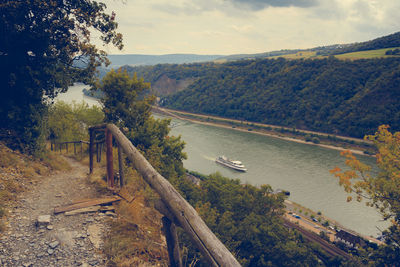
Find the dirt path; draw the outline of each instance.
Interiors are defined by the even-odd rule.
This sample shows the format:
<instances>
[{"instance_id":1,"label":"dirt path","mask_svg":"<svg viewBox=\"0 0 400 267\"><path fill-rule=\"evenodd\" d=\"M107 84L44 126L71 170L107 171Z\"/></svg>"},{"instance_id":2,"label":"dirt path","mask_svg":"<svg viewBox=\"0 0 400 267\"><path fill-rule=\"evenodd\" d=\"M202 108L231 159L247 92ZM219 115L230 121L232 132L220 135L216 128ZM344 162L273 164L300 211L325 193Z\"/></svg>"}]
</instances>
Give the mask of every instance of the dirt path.
<instances>
[{"instance_id":1,"label":"dirt path","mask_svg":"<svg viewBox=\"0 0 400 267\"><path fill-rule=\"evenodd\" d=\"M8 221L8 228L0 239L0 266L101 266L105 266L105 261L101 253L101 237L106 229L106 215L95 213L67 216L63 214L54 215L53 211L54 207L69 204L74 200L98 197L96 190L87 183L87 167L71 159L66 158L73 170L67 172L59 172L48 177L43 177L39 183L29 192L25 192L22 198L20 198L11 210ZM51 215L51 220L48 226L36 226L36 221L40 215Z\"/></svg>"}]
</instances>

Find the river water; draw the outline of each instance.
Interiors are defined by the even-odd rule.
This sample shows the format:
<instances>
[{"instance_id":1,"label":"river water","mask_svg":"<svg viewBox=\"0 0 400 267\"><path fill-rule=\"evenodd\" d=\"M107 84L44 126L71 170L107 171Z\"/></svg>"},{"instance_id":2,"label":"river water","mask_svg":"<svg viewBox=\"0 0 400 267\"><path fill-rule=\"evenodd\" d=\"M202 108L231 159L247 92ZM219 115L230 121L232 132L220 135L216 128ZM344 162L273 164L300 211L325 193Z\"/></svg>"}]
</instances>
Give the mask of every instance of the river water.
<instances>
[{"instance_id":1,"label":"river water","mask_svg":"<svg viewBox=\"0 0 400 267\"><path fill-rule=\"evenodd\" d=\"M184 162L185 168L205 174L218 172L227 177L240 179L244 183L249 183L254 185L269 184L275 189L280 188L291 192L289 199L315 211L320 211L325 215L337 221L344 226L362 234L376 236L379 232L376 226L383 230L388 224L381 221L381 217L376 210L355 201L348 203L346 199L347 195L339 185L337 179L328 172L336 166L344 167L344 160L338 151L311 145L297 143L247 132L241 132L230 129L204 125L173 119L171 135L181 135L186 144L185 151L189 157ZM230 158L242 161L248 170L245 174L224 167L214 162L215 158L221 155L225 155ZM66 102L83 100L95 105L95 100L82 96L82 89L86 86L79 84L70 88L68 92L61 97ZM375 159L370 157L358 156L363 162L374 165Z\"/></svg>"}]
</instances>

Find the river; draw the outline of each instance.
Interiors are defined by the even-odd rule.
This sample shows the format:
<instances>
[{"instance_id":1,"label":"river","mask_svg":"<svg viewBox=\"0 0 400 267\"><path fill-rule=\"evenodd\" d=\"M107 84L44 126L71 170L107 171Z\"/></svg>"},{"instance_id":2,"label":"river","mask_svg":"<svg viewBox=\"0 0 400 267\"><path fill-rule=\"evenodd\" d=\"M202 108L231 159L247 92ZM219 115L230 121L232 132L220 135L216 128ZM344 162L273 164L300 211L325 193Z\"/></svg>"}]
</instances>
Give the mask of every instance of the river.
<instances>
[{"instance_id":1,"label":"river","mask_svg":"<svg viewBox=\"0 0 400 267\"><path fill-rule=\"evenodd\" d=\"M325 215L337 221L345 227L362 234L376 236L379 232L377 227L384 230L388 223L380 221L381 217L376 210L356 201L346 202L346 195L335 177L328 172L336 166L344 167L344 159L340 156L340 152L316 146L292 142L271 137L258 135L254 133L238 131L179 120L174 118L172 124L171 135L181 135L186 144L185 151L189 157L184 162L185 168L205 174L219 172L225 176L239 179L244 183L249 183L254 185L269 184L275 189L280 188L291 192L289 199L315 211L320 211ZM240 173L224 167L214 162L215 158L220 155L225 155L230 158L242 161L248 170L246 173ZM75 85L63 96L63 100L68 102L74 101L95 101L91 98L83 97L81 92L85 85ZM375 164L375 158L359 156L362 161L371 165Z\"/></svg>"}]
</instances>

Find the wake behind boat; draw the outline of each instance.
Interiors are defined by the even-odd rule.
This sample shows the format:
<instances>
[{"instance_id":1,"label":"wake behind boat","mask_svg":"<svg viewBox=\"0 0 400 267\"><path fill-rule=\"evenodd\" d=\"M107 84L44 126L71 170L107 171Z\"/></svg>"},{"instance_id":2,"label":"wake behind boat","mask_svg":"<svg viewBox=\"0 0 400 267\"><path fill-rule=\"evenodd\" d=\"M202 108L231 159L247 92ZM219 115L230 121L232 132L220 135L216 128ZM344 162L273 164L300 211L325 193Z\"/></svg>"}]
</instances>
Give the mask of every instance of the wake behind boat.
<instances>
[{"instance_id":1,"label":"wake behind boat","mask_svg":"<svg viewBox=\"0 0 400 267\"><path fill-rule=\"evenodd\" d=\"M246 172L247 170L243 164L242 163L242 162L235 160L231 160L224 156L219 156L215 161L220 164L238 171L241 171Z\"/></svg>"}]
</instances>

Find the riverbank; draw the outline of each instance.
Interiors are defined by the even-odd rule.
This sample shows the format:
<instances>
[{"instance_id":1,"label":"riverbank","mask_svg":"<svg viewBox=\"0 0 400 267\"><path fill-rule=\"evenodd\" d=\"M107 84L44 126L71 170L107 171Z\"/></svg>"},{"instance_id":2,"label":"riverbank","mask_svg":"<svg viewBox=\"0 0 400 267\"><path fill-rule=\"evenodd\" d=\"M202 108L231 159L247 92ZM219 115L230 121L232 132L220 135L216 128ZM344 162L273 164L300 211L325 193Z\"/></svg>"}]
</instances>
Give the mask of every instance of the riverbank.
<instances>
[{"instance_id":1,"label":"riverbank","mask_svg":"<svg viewBox=\"0 0 400 267\"><path fill-rule=\"evenodd\" d=\"M249 132L265 136L277 138L288 141L317 146L340 151L344 151L348 150L355 154L369 156L373 153L373 147L371 142L356 138L341 136L336 136L324 133L304 130L292 129L286 127L242 121L214 116L203 115L153 106L153 112L158 113L195 123L236 130L236 131Z\"/></svg>"}]
</instances>

